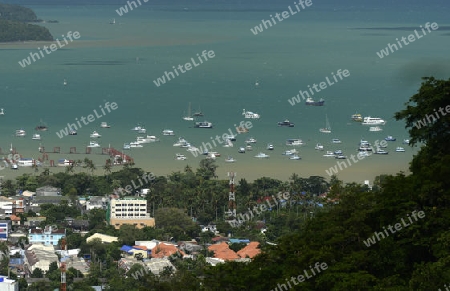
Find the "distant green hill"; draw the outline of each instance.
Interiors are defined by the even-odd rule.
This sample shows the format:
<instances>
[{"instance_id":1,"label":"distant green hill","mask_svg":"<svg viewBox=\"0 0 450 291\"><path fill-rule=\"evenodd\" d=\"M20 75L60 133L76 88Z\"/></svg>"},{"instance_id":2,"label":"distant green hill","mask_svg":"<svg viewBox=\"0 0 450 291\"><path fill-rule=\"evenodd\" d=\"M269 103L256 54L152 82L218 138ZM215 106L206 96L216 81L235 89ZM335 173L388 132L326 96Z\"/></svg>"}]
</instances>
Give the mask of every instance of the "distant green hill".
<instances>
[{"instance_id":1,"label":"distant green hill","mask_svg":"<svg viewBox=\"0 0 450 291\"><path fill-rule=\"evenodd\" d=\"M38 20L36 14L31 9L17 5L0 4L0 42L26 41L35 40L33 41L52 40L54 39L47 28L32 24L26 22L37 22Z\"/></svg>"}]
</instances>

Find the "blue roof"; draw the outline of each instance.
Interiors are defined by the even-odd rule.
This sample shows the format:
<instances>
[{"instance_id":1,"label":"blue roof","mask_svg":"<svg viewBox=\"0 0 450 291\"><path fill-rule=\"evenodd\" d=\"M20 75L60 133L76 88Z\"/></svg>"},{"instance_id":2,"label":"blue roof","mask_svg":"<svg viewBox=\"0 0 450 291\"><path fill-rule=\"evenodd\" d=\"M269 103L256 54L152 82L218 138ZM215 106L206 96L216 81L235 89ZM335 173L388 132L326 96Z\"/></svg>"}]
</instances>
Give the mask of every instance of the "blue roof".
<instances>
[{"instance_id":1,"label":"blue roof","mask_svg":"<svg viewBox=\"0 0 450 291\"><path fill-rule=\"evenodd\" d=\"M23 258L11 258L10 260L10 264L14 264L19 265L24 263L24 262Z\"/></svg>"},{"instance_id":2,"label":"blue roof","mask_svg":"<svg viewBox=\"0 0 450 291\"><path fill-rule=\"evenodd\" d=\"M133 249L132 247L127 245L123 245L120 250L122 251L129 252Z\"/></svg>"}]
</instances>

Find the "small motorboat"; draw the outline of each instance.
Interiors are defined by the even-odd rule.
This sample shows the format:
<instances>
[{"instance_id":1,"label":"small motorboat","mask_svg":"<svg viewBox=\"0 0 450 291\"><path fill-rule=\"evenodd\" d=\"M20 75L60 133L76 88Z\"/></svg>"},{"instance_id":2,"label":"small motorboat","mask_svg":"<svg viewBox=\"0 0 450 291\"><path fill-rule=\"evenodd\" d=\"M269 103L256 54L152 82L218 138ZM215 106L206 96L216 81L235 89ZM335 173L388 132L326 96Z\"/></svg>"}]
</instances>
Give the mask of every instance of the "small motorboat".
<instances>
[{"instance_id":1,"label":"small motorboat","mask_svg":"<svg viewBox=\"0 0 450 291\"><path fill-rule=\"evenodd\" d=\"M281 154L284 155L290 156L295 154L299 152L295 149L291 149L293 150L287 150Z\"/></svg>"},{"instance_id":2,"label":"small motorboat","mask_svg":"<svg viewBox=\"0 0 450 291\"><path fill-rule=\"evenodd\" d=\"M342 150L336 150L335 152L334 150L334 155L342 155L343 154Z\"/></svg>"},{"instance_id":3,"label":"small motorboat","mask_svg":"<svg viewBox=\"0 0 450 291\"><path fill-rule=\"evenodd\" d=\"M142 144L136 141L134 142L130 142L129 144L131 148L142 148L143 146Z\"/></svg>"},{"instance_id":4,"label":"small motorboat","mask_svg":"<svg viewBox=\"0 0 450 291\"><path fill-rule=\"evenodd\" d=\"M17 129L15 135L18 137L24 137L26 135L26 131L22 129L18 130Z\"/></svg>"},{"instance_id":5,"label":"small motorboat","mask_svg":"<svg viewBox=\"0 0 450 291\"><path fill-rule=\"evenodd\" d=\"M301 157L295 154L293 155L292 155L288 158L291 160L301 160Z\"/></svg>"},{"instance_id":6,"label":"small motorboat","mask_svg":"<svg viewBox=\"0 0 450 291\"><path fill-rule=\"evenodd\" d=\"M347 157L342 154L338 154L340 155L336 155L335 158L338 159L347 159Z\"/></svg>"},{"instance_id":7,"label":"small motorboat","mask_svg":"<svg viewBox=\"0 0 450 291\"><path fill-rule=\"evenodd\" d=\"M402 143L405 144L409 144L410 142L410 140L408 139L404 139Z\"/></svg>"},{"instance_id":8,"label":"small motorboat","mask_svg":"<svg viewBox=\"0 0 450 291\"><path fill-rule=\"evenodd\" d=\"M100 138L101 136L98 132L94 131L92 132L94 133L90 134L91 139L92 138Z\"/></svg>"},{"instance_id":9,"label":"small motorboat","mask_svg":"<svg viewBox=\"0 0 450 291\"><path fill-rule=\"evenodd\" d=\"M234 157L229 156L225 159L225 162L233 163L237 161L233 158Z\"/></svg>"},{"instance_id":10,"label":"small motorboat","mask_svg":"<svg viewBox=\"0 0 450 291\"><path fill-rule=\"evenodd\" d=\"M164 136L171 136L175 135L173 130L168 129L164 129L162 133Z\"/></svg>"},{"instance_id":11,"label":"small motorboat","mask_svg":"<svg viewBox=\"0 0 450 291\"><path fill-rule=\"evenodd\" d=\"M130 144L128 143L124 143L123 148L125 150L130 150L131 148Z\"/></svg>"},{"instance_id":12,"label":"small motorboat","mask_svg":"<svg viewBox=\"0 0 450 291\"><path fill-rule=\"evenodd\" d=\"M328 151L322 156L327 157L335 157L335 155L332 151Z\"/></svg>"},{"instance_id":13,"label":"small motorboat","mask_svg":"<svg viewBox=\"0 0 450 291\"><path fill-rule=\"evenodd\" d=\"M268 144L266 149L269 150L274 150L274 146L272 144Z\"/></svg>"},{"instance_id":14,"label":"small motorboat","mask_svg":"<svg viewBox=\"0 0 450 291\"><path fill-rule=\"evenodd\" d=\"M382 131L382 128L378 126L373 126L375 127L369 127L369 131L374 132Z\"/></svg>"},{"instance_id":15,"label":"small motorboat","mask_svg":"<svg viewBox=\"0 0 450 291\"><path fill-rule=\"evenodd\" d=\"M318 143L317 143L315 147L315 150L323 150L324 148L322 144Z\"/></svg>"},{"instance_id":16,"label":"small motorboat","mask_svg":"<svg viewBox=\"0 0 450 291\"><path fill-rule=\"evenodd\" d=\"M397 147L395 151L398 152L405 152L405 149L402 147Z\"/></svg>"},{"instance_id":17,"label":"small motorboat","mask_svg":"<svg viewBox=\"0 0 450 291\"><path fill-rule=\"evenodd\" d=\"M187 158L185 155L177 153L175 158L177 159L175 160L186 160Z\"/></svg>"},{"instance_id":18,"label":"small motorboat","mask_svg":"<svg viewBox=\"0 0 450 291\"><path fill-rule=\"evenodd\" d=\"M287 118L286 120L279 122L278 121L278 126L290 127L294 127L294 123L290 122Z\"/></svg>"},{"instance_id":19,"label":"small motorboat","mask_svg":"<svg viewBox=\"0 0 450 291\"><path fill-rule=\"evenodd\" d=\"M389 135L390 136L388 136L384 139L387 141L396 141L396 137L395 139L394 137Z\"/></svg>"},{"instance_id":20,"label":"small motorboat","mask_svg":"<svg viewBox=\"0 0 450 291\"><path fill-rule=\"evenodd\" d=\"M374 153L376 154L387 155L388 153L389 152L382 149L378 148Z\"/></svg>"},{"instance_id":21,"label":"small motorboat","mask_svg":"<svg viewBox=\"0 0 450 291\"><path fill-rule=\"evenodd\" d=\"M40 134L33 134L32 139L35 140L41 140L41 138Z\"/></svg>"},{"instance_id":22,"label":"small motorboat","mask_svg":"<svg viewBox=\"0 0 450 291\"><path fill-rule=\"evenodd\" d=\"M110 128L110 126L106 123L108 122L101 122L101 123L100 127L103 128Z\"/></svg>"},{"instance_id":23,"label":"small motorboat","mask_svg":"<svg viewBox=\"0 0 450 291\"><path fill-rule=\"evenodd\" d=\"M334 138L336 139L332 139L332 143L335 144L341 144L342 142L338 139Z\"/></svg>"},{"instance_id":24,"label":"small motorboat","mask_svg":"<svg viewBox=\"0 0 450 291\"><path fill-rule=\"evenodd\" d=\"M269 158L270 156L262 152L258 153L255 157L256 158Z\"/></svg>"},{"instance_id":25,"label":"small motorboat","mask_svg":"<svg viewBox=\"0 0 450 291\"><path fill-rule=\"evenodd\" d=\"M245 153L246 151L245 147L240 147L238 151L238 153Z\"/></svg>"},{"instance_id":26,"label":"small motorboat","mask_svg":"<svg viewBox=\"0 0 450 291\"><path fill-rule=\"evenodd\" d=\"M252 137L251 137L245 141L247 144L251 143L255 143L258 141Z\"/></svg>"},{"instance_id":27,"label":"small motorboat","mask_svg":"<svg viewBox=\"0 0 450 291\"><path fill-rule=\"evenodd\" d=\"M77 131L70 129L69 131L69 135L77 135Z\"/></svg>"},{"instance_id":28,"label":"small motorboat","mask_svg":"<svg viewBox=\"0 0 450 291\"><path fill-rule=\"evenodd\" d=\"M93 148L99 147L101 146L97 143L99 142L94 141L90 141L89 145L86 147Z\"/></svg>"}]
</instances>

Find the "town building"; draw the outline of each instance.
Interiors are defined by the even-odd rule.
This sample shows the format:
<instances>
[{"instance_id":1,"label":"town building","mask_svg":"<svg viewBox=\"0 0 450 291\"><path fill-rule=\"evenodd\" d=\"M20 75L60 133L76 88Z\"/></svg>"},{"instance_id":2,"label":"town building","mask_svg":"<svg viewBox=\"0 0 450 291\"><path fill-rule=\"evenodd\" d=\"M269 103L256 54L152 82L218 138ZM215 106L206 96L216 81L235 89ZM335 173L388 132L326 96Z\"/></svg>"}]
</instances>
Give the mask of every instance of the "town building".
<instances>
[{"instance_id":1,"label":"town building","mask_svg":"<svg viewBox=\"0 0 450 291\"><path fill-rule=\"evenodd\" d=\"M6 276L0 275L0 291L19 291L19 285L17 281L10 279Z\"/></svg>"},{"instance_id":2,"label":"town building","mask_svg":"<svg viewBox=\"0 0 450 291\"><path fill-rule=\"evenodd\" d=\"M0 220L0 240L4 241L8 239L11 232L12 224L11 220Z\"/></svg>"},{"instance_id":3,"label":"town building","mask_svg":"<svg viewBox=\"0 0 450 291\"><path fill-rule=\"evenodd\" d=\"M150 215L147 211L147 203L146 199L139 197L125 197L123 198L114 198L109 200L107 211L107 219L110 225L111 225L118 229L124 224L133 225L137 228L140 229L146 226L155 227L155 220Z\"/></svg>"}]
</instances>

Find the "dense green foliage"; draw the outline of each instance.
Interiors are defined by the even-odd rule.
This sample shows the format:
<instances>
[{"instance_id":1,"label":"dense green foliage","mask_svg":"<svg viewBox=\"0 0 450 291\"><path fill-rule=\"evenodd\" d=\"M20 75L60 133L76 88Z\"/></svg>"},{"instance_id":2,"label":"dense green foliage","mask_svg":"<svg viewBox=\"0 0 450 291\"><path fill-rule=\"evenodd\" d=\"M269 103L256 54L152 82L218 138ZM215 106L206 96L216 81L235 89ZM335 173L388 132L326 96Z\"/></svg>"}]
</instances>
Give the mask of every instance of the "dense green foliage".
<instances>
[{"instance_id":1,"label":"dense green foliage","mask_svg":"<svg viewBox=\"0 0 450 291\"><path fill-rule=\"evenodd\" d=\"M423 291L444 289L450 282L450 189L448 180L450 153L450 116L443 115L421 129L413 124L449 104L450 82L426 77L418 94L413 96L404 110L394 116L399 120L405 120L411 136L411 146L421 145L421 149L410 164L411 175L377 176L373 189L353 183L345 184L333 176L329 183L320 177L301 178L294 174L287 183L266 177L250 183L241 178L236 188L238 213L244 212L262 198L286 191L291 193L290 203L277 205L276 209L265 212L239 227L233 228L224 222L227 193L227 181L214 180L216 167L213 162L204 161L195 173L188 166L183 173L177 172L165 177L157 177L149 186L151 192L147 198L156 209L155 216L168 221L157 222L156 227L137 230L131 225L116 230L101 222L102 210L89 213L95 225L90 232L100 231L119 236L119 244L103 245L96 240L87 245L78 234L68 232L68 243L81 248L83 253L95 253L90 274L83 283L98 285L101 278L108 278L111 290L280 290L279 284L285 284L289 290L316 290L333 291L362 290ZM220 232L232 232L235 237L245 237L260 241L263 252L250 263L230 262L212 267L207 264L202 254L195 260L183 260L177 254L170 258L177 271L167 269L159 277L143 271L137 265L126 275L114 262L121 256L117 249L120 243L139 239L181 239L198 231L188 222L190 216L201 222L216 222ZM123 185L128 183L122 177L135 178L143 172L127 166L123 170L100 177L94 177L81 173L41 174L35 178L37 184L50 183L69 189L75 188L80 195L88 191L99 194L110 189L111 185ZM325 263L327 268L301 282L291 279L310 271L317 263ZM19 184L26 185L28 177L18 177L17 182L9 181L10 192ZM265 220L267 228L266 235L259 233L261 220ZM399 223L402 227L394 233L386 229ZM200 244L208 243L211 237L203 233ZM330 200L324 200L317 195L326 191ZM411 213L421 213L425 215L414 221ZM238 244L231 247L237 251L243 246ZM134 272L141 272L139 278L133 277ZM376 239L375 233L385 233ZM368 238L373 238L373 243L368 244ZM319 201L324 207L318 207Z\"/></svg>"},{"instance_id":2,"label":"dense green foliage","mask_svg":"<svg viewBox=\"0 0 450 291\"><path fill-rule=\"evenodd\" d=\"M34 22L38 19L35 14L31 9L16 5L0 4L0 42L27 41L50 41L54 39L47 28L32 24L26 23L27 22Z\"/></svg>"}]
</instances>

